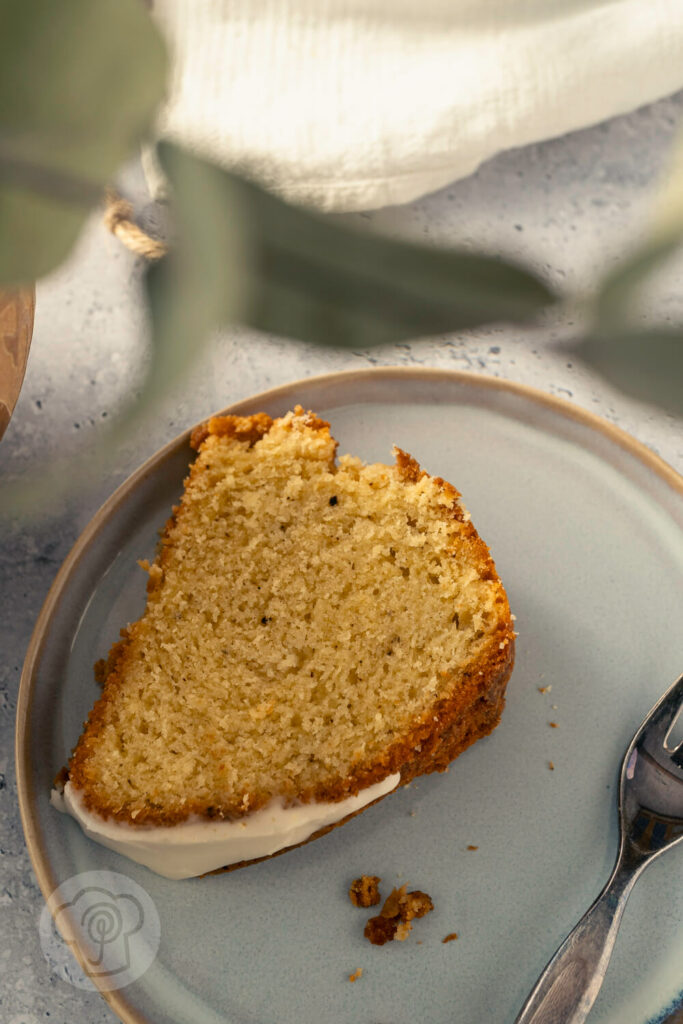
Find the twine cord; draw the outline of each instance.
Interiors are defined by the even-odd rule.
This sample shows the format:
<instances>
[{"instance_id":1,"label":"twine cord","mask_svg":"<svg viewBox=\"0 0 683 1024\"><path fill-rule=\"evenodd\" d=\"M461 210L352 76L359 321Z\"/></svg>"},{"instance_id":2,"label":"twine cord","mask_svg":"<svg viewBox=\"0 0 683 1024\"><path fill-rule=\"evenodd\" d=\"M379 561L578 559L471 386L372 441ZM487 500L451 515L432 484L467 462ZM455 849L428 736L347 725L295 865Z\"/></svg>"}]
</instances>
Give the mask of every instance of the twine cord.
<instances>
[{"instance_id":1,"label":"twine cord","mask_svg":"<svg viewBox=\"0 0 683 1024\"><path fill-rule=\"evenodd\" d=\"M151 261L161 259L168 251L168 247L164 242L149 235L135 222L132 204L123 198L111 189L106 189L105 204L104 225L131 251Z\"/></svg>"}]
</instances>

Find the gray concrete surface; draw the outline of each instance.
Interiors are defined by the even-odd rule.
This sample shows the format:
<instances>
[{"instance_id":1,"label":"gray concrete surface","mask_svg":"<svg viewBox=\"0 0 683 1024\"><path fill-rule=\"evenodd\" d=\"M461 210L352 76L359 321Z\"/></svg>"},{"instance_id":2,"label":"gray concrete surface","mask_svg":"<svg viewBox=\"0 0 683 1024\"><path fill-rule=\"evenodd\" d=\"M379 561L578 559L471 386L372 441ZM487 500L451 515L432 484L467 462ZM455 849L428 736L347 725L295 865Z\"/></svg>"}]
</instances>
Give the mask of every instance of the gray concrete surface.
<instances>
[{"instance_id":1,"label":"gray concrete surface","mask_svg":"<svg viewBox=\"0 0 683 1024\"><path fill-rule=\"evenodd\" d=\"M236 328L222 332L200 356L191 375L162 403L153 422L140 429L113 455L90 490L53 505L39 522L26 516L0 536L0 1018L1 1024L99 1024L114 1018L98 996L80 991L52 977L39 947L37 921L43 902L27 856L17 807L13 755L14 712L22 660L40 605L64 556L103 498L140 462L179 431L214 410L257 391L304 376L372 364L428 365L485 373L530 384L602 415L636 436L679 470L683 471L683 421L623 395L581 365L566 349L575 327L560 321L532 331L496 328L367 351L331 351L283 341ZM528 261L561 287L588 287L642 231L649 204L683 108L683 94L603 125L498 157L468 179L408 206L357 216L373 230L438 242L458 242L496 249ZM12 422L0 446L0 481L36 472L42 458L70 452L75 457L114 415L126 394L137 389L146 363L145 317L140 290L141 265L93 218L69 263L39 285L34 338L24 387ZM651 314L683 321L683 268L679 263L666 274L650 302ZM134 167L125 176L126 189L144 206L144 185Z\"/></svg>"}]
</instances>

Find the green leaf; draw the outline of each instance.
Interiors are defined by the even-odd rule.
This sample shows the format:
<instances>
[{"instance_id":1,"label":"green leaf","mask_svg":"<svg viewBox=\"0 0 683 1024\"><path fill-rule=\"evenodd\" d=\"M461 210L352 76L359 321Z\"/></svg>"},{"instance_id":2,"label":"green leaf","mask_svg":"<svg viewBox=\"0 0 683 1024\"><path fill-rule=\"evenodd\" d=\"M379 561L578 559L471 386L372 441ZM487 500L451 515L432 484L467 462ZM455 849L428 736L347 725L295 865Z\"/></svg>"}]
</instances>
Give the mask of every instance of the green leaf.
<instances>
[{"instance_id":1,"label":"green leaf","mask_svg":"<svg viewBox=\"0 0 683 1024\"><path fill-rule=\"evenodd\" d=\"M631 319L640 291L647 281L679 248L683 239L683 230L674 229L668 234L656 234L634 251L602 280L595 302L595 321L608 330L619 324L625 324Z\"/></svg>"},{"instance_id":2,"label":"green leaf","mask_svg":"<svg viewBox=\"0 0 683 1024\"><path fill-rule=\"evenodd\" d=\"M10 283L35 279L52 269L66 256L91 206L100 198L103 188L145 135L165 92L166 56L162 39L140 0L2 0L0 14L0 281Z\"/></svg>"},{"instance_id":3,"label":"green leaf","mask_svg":"<svg viewBox=\"0 0 683 1024\"><path fill-rule=\"evenodd\" d=\"M152 320L153 359L144 394L146 399L153 399L196 358L197 347L207 341L212 330L226 322L245 321L251 284L244 269L253 262L251 238L244 222L241 183L218 168L173 147L163 147L169 150L168 164L174 188L173 209L175 242L166 258L149 267L145 278Z\"/></svg>"},{"instance_id":4,"label":"green leaf","mask_svg":"<svg viewBox=\"0 0 683 1024\"><path fill-rule=\"evenodd\" d=\"M44 197L17 190L5 190L0 185L0 282L7 285L20 284L38 279L58 265L66 256L79 235L87 212Z\"/></svg>"},{"instance_id":5,"label":"green leaf","mask_svg":"<svg viewBox=\"0 0 683 1024\"><path fill-rule=\"evenodd\" d=\"M286 203L245 180L180 151L169 143L159 146L159 156L173 189L173 207L177 217L177 250L172 257L173 267L156 267L150 274L151 305L160 341L170 329L176 335L180 320L188 343L209 327L236 320L265 331L319 343L361 347L425 335L469 328L496 321L528 322L556 298L547 285L523 267L491 256L406 243L364 233Z\"/></svg>"},{"instance_id":6,"label":"green leaf","mask_svg":"<svg viewBox=\"0 0 683 1024\"><path fill-rule=\"evenodd\" d=\"M590 336L578 342L574 349L576 356L605 377L612 385L644 402L660 406L677 415L683 415L683 327L675 329L645 329L609 335L605 334Z\"/></svg>"},{"instance_id":7,"label":"green leaf","mask_svg":"<svg viewBox=\"0 0 683 1024\"><path fill-rule=\"evenodd\" d=\"M657 405L677 415L683 414L683 327L638 326L638 311L642 294L651 278L679 249L683 241L683 135L672 150L664 177L654 197L645 240L625 257L602 281L594 298L592 311L594 324L593 331L576 346L576 355L620 390L650 404Z\"/></svg>"},{"instance_id":8,"label":"green leaf","mask_svg":"<svg viewBox=\"0 0 683 1024\"><path fill-rule=\"evenodd\" d=\"M638 305L640 294L647 282L680 247L683 242L683 134L679 134L668 157L662 178L654 194L646 227L646 238L622 260L601 282L594 303L594 316L599 333L603 327L610 334L618 326L628 326Z\"/></svg>"}]
</instances>

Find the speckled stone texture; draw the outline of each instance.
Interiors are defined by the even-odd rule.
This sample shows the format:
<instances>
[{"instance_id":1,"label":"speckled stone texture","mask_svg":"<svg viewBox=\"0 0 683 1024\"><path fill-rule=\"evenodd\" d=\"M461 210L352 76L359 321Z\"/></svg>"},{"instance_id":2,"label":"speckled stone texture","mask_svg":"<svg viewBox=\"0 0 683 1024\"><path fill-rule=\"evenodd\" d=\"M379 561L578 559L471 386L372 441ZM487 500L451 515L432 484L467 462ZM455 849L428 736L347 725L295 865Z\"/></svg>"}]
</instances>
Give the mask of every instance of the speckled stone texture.
<instances>
[{"instance_id":1,"label":"speckled stone texture","mask_svg":"<svg viewBox=\"0 0 683 1024\"><path fill-rule=\"evenodd\" d=\"M39 946L37 921L43 902L26 853L17 806L13 758L14 711L22 661L42 601L63 558L99 504L135 466L173 436L208 413L255 392L304 376L366 365L425 365L485 373L530 384L596 412L635 435L681 472L683 468L683 421L623 396L577 362L566 350L575 328L568 317L530 332L500 327L367 351L330 351L232 329L215 338L198 359L196 369L159 410L153 424L135 430L85 496L56 502L40 522L25 516L0 535L0 965L0 1020L5 1024L97 1024L115 1019L98 995L77 990L51 976ZM484 166L476 175L409 206L354 216L370 229L406 237L487 247L528 261L561 288L589 286L641 232L653 188L662 168L683 107L683 94L633 114L571 136L503 155ZM145 348L145 315L140 296L141 265L107 233L96 216L90 224L69 264L38 286L34 339L23 390L0 450L0 479L32 469L41 457L79 449L115 414L127 392L135 391L149 355ZM683 268L680 262L667 272L650 304L653 316L683 321ZM135 167L126 175L125 189L144 208L144 186Z\"/></svg>"}]
</instances>

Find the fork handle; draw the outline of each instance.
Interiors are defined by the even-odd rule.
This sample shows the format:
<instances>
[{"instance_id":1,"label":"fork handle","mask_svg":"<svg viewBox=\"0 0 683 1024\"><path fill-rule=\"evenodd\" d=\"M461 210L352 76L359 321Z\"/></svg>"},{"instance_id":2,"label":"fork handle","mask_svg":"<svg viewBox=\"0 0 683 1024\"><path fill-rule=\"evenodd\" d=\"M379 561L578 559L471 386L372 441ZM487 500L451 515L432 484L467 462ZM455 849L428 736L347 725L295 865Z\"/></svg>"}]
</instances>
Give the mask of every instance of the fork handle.
<instances>
[{"instance_id":1,"label":"fork handle","mask_svg":"<svg viewBox=\"0 0 683 1024\"><path fill-rule=\"evenodd\" d=\"M609 962L625 905L632 887L644 864L625 864L620 857L611 876L605 887L559 948L547 965L517 1018L514 1024L583 1024L600 990Z\"/></svg>"}]
</instances>

